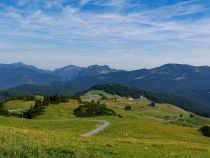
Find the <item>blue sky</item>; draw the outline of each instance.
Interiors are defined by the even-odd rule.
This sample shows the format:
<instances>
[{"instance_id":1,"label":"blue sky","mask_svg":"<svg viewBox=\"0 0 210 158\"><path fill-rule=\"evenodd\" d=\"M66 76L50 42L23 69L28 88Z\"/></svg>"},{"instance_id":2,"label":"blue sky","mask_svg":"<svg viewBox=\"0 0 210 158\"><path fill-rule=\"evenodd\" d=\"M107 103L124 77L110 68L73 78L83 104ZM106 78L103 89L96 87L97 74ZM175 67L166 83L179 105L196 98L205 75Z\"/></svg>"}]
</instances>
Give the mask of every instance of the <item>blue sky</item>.
<instances>
[{"instance_id":1,"label":"blue sky","mask_svg":"<svg viewBox=\"0 0 210 158\"><path fill-rule=\"evenodd\" d=\"M183 63L195 65L210 65L210 0L0 0L0 63L10 63L22 61L27 64L32 64L42 68L52 69L58 67L71 64L83 66L94 64L106 64L116 68L129 69L148 68L167 63Z\"/></svg>"}]
</instances>

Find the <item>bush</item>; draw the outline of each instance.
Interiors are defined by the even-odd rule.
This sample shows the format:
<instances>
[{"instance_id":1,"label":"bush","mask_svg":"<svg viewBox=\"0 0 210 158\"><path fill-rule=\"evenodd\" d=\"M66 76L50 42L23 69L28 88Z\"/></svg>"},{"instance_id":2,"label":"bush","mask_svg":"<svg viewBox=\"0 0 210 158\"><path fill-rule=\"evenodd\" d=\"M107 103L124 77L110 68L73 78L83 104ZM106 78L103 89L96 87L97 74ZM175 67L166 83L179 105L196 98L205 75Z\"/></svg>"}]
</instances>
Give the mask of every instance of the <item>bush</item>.
<instances>
[{"instance_id":1,"label":"bush","mask_svg":"<svg viewBox=\"0 0 210 158\"><path fill-rule=\"evenodd\" d=\"M194 115L192 114L190 114L190 118L194 118Z\"/></svg>"},{"instance_id":2,"label":"bush","mask_svg":"<svg viewBox=\"0 0 210 158\"><path fill-rule=\"evenodd\" d=\"M125 105L125 110L130 111L132 110L132 107L128 105L126 107Z\"/></svg>"},{"instance_id":3,"label":"bush","mask_svg":"<svg viewBox=\"0 0 210 158\"><path fill-rule=\"evenodd\" d=\"M78 108L74 110L74 115L78 117L84 117L101 116L112 116L110 115L116 116L116 114L113 110L106 107L105 104L96 103L93 101L89 102L83 102Z\"/></svg>"},{"instance_id":4,"label":"bush","mask_svg":"<svg viewBox=\"0 0 210 158\"><path fill-rule=\"evenodd\" d=\"M204 126L200 128L201 133L205 136L210 137L210 126Z\"/></svg>"},{"instance_id":5,"label":"bush","mask_svg":"<svg viewBox=\"0 0 210 158\"><path fill-rule=\"evenodd\" d=\"M152 102L148 105L151 107L155 107L156 106L155 102Z\"/></svg>"}]
</instances>

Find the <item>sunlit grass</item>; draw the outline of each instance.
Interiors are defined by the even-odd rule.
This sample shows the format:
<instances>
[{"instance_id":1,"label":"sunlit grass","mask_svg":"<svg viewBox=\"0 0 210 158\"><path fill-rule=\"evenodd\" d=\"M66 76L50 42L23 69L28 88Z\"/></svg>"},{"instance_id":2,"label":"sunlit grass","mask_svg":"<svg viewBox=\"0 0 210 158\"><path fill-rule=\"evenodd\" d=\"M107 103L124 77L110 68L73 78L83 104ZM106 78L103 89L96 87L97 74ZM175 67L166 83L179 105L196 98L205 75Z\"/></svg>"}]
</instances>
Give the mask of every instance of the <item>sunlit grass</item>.
<instances>
[{"instance_id":1,"label":"sunlit grass","mask_svg":"<svg viewBox=\"0 0 210 158\"><path fill-rule=\"evenodd\" d=\"M83 158L87 157L96 158L128 158L132 157L137 158L210 158L210 138L205 137L198 131L199 127L205 124L210 124L210 119L197 116L190 118L189 113L179 108L166 104L157 104L156 107L148 107L149 101L143 97L137 100L132 100L120 97L117 97L117 102L112 98L116 97L99 91L94 91L84 95L83 99L89 100L93 99L97 100L101 98L90 94L102 93L110 98L101 102L106 102L107 106L115 110L122 118L112 116L110 117L99 117L83 119L77 118L73 115L73 111L78 105L78 101L72 99L67 103L62 103L58 105L51 105L46 108L44 114L33 120L29 120L12 117L9 118L0 116L0 157L41 157L63 157L79 157ZM95 120L98 119L108 120L111 124L103 131L95 136L89 137L81 137L80 135L85 133L95 128L101 124L90 120ZM7 107L28 108L29 101L24 107L22 101L9 102ZM124 108L127 104L133 107L133 111L125 111ZM183 122L177 122L180 118L181 113ZM165 122L166 118L172 122Z\"/></svg>"},{"instance_id":2,"label":"sunlit grass","mask_svg":"<svg viewBox=\"0 0 210 158\"><path fill-rule=\"evenodd\" d=\"M30 107L35 105L35 102L33 101L26 101L20 100L16 100L14 101L10 101L5 103L4 106L5 109L10 110L25 109L29 109Z\"/></svg>"}]
</instances>

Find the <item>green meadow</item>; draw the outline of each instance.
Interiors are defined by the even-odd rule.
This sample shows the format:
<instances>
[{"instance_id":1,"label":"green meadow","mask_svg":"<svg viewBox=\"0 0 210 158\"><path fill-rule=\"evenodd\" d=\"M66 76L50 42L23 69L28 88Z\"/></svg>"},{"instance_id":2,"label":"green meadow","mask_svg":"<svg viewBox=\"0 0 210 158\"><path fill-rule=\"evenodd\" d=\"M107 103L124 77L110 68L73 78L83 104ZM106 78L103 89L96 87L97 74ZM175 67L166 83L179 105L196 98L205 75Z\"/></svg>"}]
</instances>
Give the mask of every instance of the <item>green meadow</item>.
<instances>
[{"instance_id":1,"label":"green meadow","mask_svg":"<svg viewBox=\"0 0 210 158\"><path fill-rule=\"evenodd\" d=\"M69 102L56 105L50 105L46 107L44 114L34 119L30 120L14 117L6 117L0 116L0 157L7 158L75 158L152 158L210 158L210 138L204 136L200 133L199 128L204 125L210 125L210 119L201 117L193 114L193 117L190 117L190 113L172 105L166 104L158 104L154 107L149 107L150 101L143 97L139 99L125 98L108 94L102 91L92 91L88 92L81 97L83 101L97 100L106 103L107 107L111 108L122 117L112 116L108 116L89 118L78 118L73 115L73 110L79 106L78 100L69 99ZM12 110L27 109L34 105L34 102L16 100L8 102L4 105L6 109ZM89 137L82 137L81 135L90 131L103 124L93 120L106 120L110 122L110 126L96 135ZM133 110L129 111L124 110L125 106L131 106ZM101 99L102 94L107 99Z\"/></svg>"}]
</instances>

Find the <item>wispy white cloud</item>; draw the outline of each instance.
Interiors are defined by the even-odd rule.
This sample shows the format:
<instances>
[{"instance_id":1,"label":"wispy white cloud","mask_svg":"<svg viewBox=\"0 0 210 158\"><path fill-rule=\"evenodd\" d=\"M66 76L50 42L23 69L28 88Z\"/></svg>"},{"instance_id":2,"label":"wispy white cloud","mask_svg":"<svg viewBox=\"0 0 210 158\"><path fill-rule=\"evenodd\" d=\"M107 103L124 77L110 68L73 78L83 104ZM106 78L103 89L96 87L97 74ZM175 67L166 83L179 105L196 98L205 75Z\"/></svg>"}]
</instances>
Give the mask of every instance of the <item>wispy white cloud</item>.
<instances>
[{"instance_id":1,"label":"wispy white cloud","mask_svg":"<svg viewBox=\"0 0 210 158\"><path fill-rule=\"evenodd\" d=\"M91 4L93 5L104 6L119 7L123 7L121 6L126 7L134 6L127 0L80 0L80 4L83 5Z\"/></svg>"},{"instance_id":2,"label":"wispy white cloud","mask_svg":"<svg viewBox=\"0 0 210 158\"><path fill-rule=\"evenodd\" d=\"M83 5L81 6L88 4L94 0L80 0L80 5Z\"/></svg>"},{"instance_id":3,"label":"wispy white cloud","mask_svg":"<svg viewBox=\"0 0 210 158\"><path fill-rule=\"evenodd\" d=\"M139 9L136 5L141 5L136 3L131 3L127 0L110 0L106 1L102 0L81 0L78 7L73 4L64 5L65 0L55 0L51 1L47 0L32 0L30 4L24 0L18 0L18 5L18 6L7 6L0 4L0 30L2 45L0 42L0 53L12 51L16 48L25 52L32 50L39 52L51 52L53 47L56 52L63 51L70 54L82 51L84 56L84 52L101 52L97 57L101 56L101 53L118 52L122 55L128 52L136 52L134 56L140 57L143 52L148 52L148 54L155 51L158 55L175 48L177 52L191 51L194 44L193 52L210 48L210 17L208 16L197 18L191 15L209 12L210 8L204 5L191 0L170 5L163 6L156 8ZM109 7L120 7L120 10L110 10L99 12L96 10L104 6ZM93 4L100 7L95 10L84 10L83 7L89 4ZM133 7L133 11L125 11L129 7ZM109 56L112 61L112 58L108 54L106 62ZM122 60L126 61L127 56ZM29 6L23 8L19 6ZM129 59L134 61L134 58ZM184 47L177 47L181 45ZM139 53L140 55L135 55Z\"/></svg>"}]
</instances>

